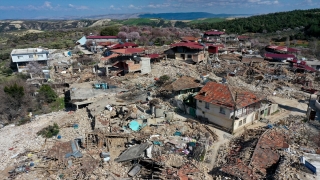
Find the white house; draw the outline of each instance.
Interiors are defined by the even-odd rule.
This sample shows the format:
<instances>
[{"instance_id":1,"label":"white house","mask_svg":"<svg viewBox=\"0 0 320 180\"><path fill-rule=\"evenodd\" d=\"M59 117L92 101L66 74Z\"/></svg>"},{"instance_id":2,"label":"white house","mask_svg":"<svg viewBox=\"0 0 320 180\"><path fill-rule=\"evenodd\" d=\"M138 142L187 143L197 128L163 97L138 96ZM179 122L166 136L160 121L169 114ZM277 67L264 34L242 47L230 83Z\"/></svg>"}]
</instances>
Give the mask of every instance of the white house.
<instances>
[{"instance_id":1,"label":"white house","mask_svg":"<svg viewBox=\"0 0 320 180\"><path fill-rule=\"evenodd\" d=\"M18 70L18 72L27 72L28 69L27 66L29 62L33 62L35 61L39 64L44 67L44 68L48 66L49 55L49 51L41 48L28 48L26 49L16 49L12 50L11 54L12 62L16 63Z\"/></svg>"},{"instance_id":2,"label":"white house","mask_svg":"<svg viewBox=\"0 0 320 180\"><path fill-rule=\"evenodd\" d=\"M195 97L196 101L196 115L202 117L207 118L210 122L231 130L233 132L247 125L251 124L258 119L267 115L271 114L277 110L277 106L272 106L272 104L265 104L261 97L260 98L252 92L229 86L230 85L212 82L208 82ZM233 117L235 111L235 119Z\"/></svg>"}]
</instances>

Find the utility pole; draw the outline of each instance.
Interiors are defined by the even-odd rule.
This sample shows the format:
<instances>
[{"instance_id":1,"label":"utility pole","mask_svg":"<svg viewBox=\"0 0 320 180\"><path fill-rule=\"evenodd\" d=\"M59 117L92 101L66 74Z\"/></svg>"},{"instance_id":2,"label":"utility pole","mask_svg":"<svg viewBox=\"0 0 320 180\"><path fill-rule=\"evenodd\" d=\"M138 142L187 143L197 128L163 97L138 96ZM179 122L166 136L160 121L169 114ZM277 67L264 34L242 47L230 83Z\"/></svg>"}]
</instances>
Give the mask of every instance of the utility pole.
<instances>
[{"instance_id":1,"label":"utility pole","mask_svg":"<svg viewBox=\"0 0 320 180\"><path fill-rule=\"evenodd\" d=\"M235 118L236 111L237 99L237 93L236 91L234 106L234 111L232 123L232 130L231 131L233 135L234 132Z\"/></svg>"},{"instance_id":2,"label":"utility pole","mask_svg":"<svg viewBox=\"0 0 320 180\"><path fill-rule=\"evenodd\" d=\"M310 106L311 100L311 98L312 94L310 92L310 95L307 109L306 114L308 116L308 111ZM308 118L310 117L306 117Z\"/></svg>"}]
</instances>

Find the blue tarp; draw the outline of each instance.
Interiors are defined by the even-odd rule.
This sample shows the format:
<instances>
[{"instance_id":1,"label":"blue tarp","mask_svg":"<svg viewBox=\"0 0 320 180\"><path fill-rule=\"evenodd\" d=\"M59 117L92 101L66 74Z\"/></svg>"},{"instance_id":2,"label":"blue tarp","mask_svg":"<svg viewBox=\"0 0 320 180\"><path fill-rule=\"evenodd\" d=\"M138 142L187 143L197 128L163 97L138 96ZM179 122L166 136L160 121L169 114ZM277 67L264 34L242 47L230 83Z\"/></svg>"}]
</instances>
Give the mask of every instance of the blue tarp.
<instances>
[{"instance_id":1,"label":"blue tarp","mask_svg":"<svg viewBox=\"0 0 320 180\"><path fill-rule=\"evenodd\" d=\"M272 129L273 127L273 125L272 124L268 124L267 127L268 129Z\"/></svg>"},{"instance_id":2,"label":"blue tarp","mask_svg":"<svg viewBox=\"0 0 320 180\"><path fill-rule=\"evenodd\" d=\"M82 37L82 38L77 41L77 43L79 43L81 45L85 45L85 44L87 40L85 36Z\"/></svg>"},{"instance_id":3,"label":"blue tarp","mask_svg":"<svg viewBox=\"0 0 320 180\"><path fill-rule=\"evenodd\" d=\"M140 129L140 124L136 121L134 120L129 123L129 128L133 130L134 131L139 131Z\"/></svg>"},{"instance_id":4,"label":"blue tarp","mask_svg":"<svg viewBox=\"0 0 320 180\"><path fill-rule=\"evenodd\" d=\"M74 140L69 141L71 142L71 144L72 152L66 154L65 157L66 158L68 158L72 156L76 158L79 158L83 156L81 152L80 153L79 148L78 146Z\"/></svg>"},{"instance_id":5,"label":"blue tarp","mask_svg":"<svg viewBox=\"0 0 320 180\"><path fill-rule=\"evenodd\" d=\"M182 134L182 133L177 131L177 132L174 133L174 136L181 136Z\"/></svg>"},{"instance_id":6,"label":"blue tarp","mask_svg":"<svg viewBox=\"0 0 320 180\"><path fill-rule=\"evenodd\" d=\"M305 161L305 166L315 174L317 174L317 170L315 166L314 166L310 163L307 161Z\"/></svg>"}]
</instances>

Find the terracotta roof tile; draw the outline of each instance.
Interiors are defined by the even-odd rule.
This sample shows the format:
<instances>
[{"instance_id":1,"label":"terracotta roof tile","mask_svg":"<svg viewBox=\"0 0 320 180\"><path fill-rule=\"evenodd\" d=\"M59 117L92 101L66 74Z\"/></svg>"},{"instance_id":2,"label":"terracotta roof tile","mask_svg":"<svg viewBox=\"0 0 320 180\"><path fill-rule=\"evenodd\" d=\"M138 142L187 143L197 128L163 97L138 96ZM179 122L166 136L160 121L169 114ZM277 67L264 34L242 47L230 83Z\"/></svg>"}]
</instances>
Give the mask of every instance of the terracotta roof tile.
<instances>
[{"instance_id":1,"label":"terracotta roof tile","mask_svg":"<svg viewBox=\"0 0 320 180\"><path fill-rule=\"evenodd\" d=\"M236 107L239 108L245 107L260 101L260 99L252 92L247 91L242 89L223 84L212 82L208 82L195 97L195 99L199 100L213 104L220 106L223 106L227 108L233 109L235 104L235 98L237 92L237 103Z\"/></svg>"},{"instance_id":2,"label":"terracotta roof tile","mask_svg":"<svg viewBox=\"0 0 320 180\"><path fill-rule=\"evenodd\" d=\"M125 54L129 55L137 53L141 53L144 52L145 49L141 48L127 48L123 49L115 49L110 51L121 54Z\"/></svg>"},{"instance_id":3,"label":"terracotta roof tile","mask_svg":"<svg viewBox=\"0 0 320 180\"><path fill-rule=\"evenodd\" d=\"M202 49L205 47L201 44L196 42L184 41L182 41L171 45L171 47L187 47L191 49Z\"/></svg>"},{"instance_id":4,"label":"terracotta roof tile","mask_svg":"<svg viewBox=\"0 0 320 180\"><path fill-rule=\"evenodd\" d=\"M211 31L208 31L203 34L210 35L221 35L226 33L221 31L215 30Z\"/></svg>"}]
</instances>

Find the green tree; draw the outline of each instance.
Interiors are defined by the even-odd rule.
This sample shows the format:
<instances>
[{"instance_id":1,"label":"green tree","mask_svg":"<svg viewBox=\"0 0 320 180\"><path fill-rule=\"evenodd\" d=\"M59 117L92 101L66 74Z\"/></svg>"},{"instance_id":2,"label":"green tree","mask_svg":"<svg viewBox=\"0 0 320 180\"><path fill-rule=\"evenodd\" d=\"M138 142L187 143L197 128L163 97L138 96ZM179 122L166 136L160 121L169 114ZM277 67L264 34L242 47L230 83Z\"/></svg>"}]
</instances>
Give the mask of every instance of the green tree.
<instances>
[{"instance_id":1,"label":"green tree","mask_svg":"<svg viewBox=\"0 0 320 180\"><path fill-rule=\"evenodd\" d=\"M41 99L48 103L50 103L56 100L58 96L57 95L53 89L48 85L44 84L46 85L42 85L39 90L39 94L40 98L43 98Z\"/></svg>"},{"instance_id":2,"label":"green tree","mask_svg":"<svg viewBox=\"0 0 320 180\"><path fill-rule=\"evenodd\" d=\"M53 127L52 125L50 125L47 127L38 132L37 131L37 135L41 135L41 136L46 138L50 138L54 136L58 135L59 131L59 127L57 123L54 123Z\"/></svg>"},{"instance_id":3,"label":"green tree","mask_svg":"<svg viewBox=\"0 0 320 180\"><path fill-rule=\"evenodd\" d=\"M115 26L109 26L101 30L100 35L103 36L117 36L117 35L119 32L119 27Z\"/></svg>"},{"instance_id":4,"label":"green tree","mask_svg":"<svg viewBox=\"0 0 320 180\"><path fill-rule=\"evenodd\" d=\"M159 80L157 82L160 86L165 84L165 83L169 81L170 77L167 75L164 75L160 76Z\"/></svg>"},{"instance_id":5,"label":"green tree","mask_svg":"<svg viewBox=\"0 0 320 180\"><path fill-rule=\"evenodd\" d=\"M11 97L17 100L23 99L21 98L25 95L24 92L24 87L22 86L17 85L17 83L12 84L14 85L5 86L4 88L4 92L10 96Z\"/></svg>"}]
</instances>

